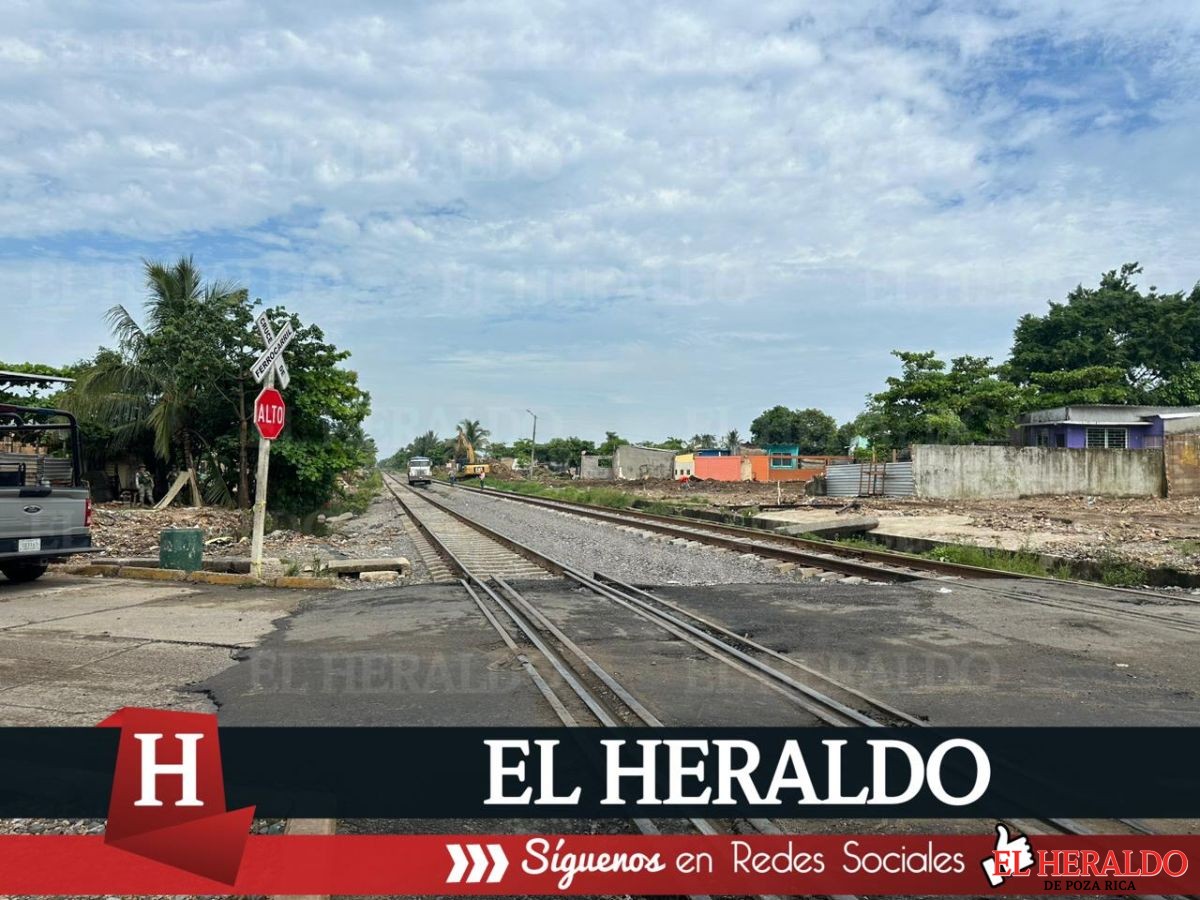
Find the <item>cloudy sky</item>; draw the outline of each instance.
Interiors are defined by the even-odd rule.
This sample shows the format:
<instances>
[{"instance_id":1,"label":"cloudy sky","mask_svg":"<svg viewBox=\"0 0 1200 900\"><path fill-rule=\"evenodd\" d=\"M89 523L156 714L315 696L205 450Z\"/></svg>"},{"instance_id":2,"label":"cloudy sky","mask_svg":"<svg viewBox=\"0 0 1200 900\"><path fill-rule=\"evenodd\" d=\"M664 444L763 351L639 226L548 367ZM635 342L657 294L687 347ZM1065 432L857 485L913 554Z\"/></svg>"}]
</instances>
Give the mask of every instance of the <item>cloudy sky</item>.
<instances>
[{"instance_id":1,"label":"cloudy sky","mask_svg":"<svg viewBox=\"0 0 1200 900\"><path fill-rule=\"evenodd\" d=\"M65 363L95 352L109 305L143 299L138 260L193 254L208 276L240 279L257 297L286 304L349 350L375 405L370 427L386 453L427 427L446 433L460 417L480 418L502 440L527 433L529 407L540 414L539 432L642 439L741 428L768 405L818 406L847 419L893 370L892 348L1004 355L1016 317L1130 259L1144 263L1143 284L1187 290L1199 276L1200 5L1193 2L779 2L675 5L491 0L427 5L341 1L320 12L295 3L7 1L0 29L0 360Z\"/></svg>"}]
</instances>

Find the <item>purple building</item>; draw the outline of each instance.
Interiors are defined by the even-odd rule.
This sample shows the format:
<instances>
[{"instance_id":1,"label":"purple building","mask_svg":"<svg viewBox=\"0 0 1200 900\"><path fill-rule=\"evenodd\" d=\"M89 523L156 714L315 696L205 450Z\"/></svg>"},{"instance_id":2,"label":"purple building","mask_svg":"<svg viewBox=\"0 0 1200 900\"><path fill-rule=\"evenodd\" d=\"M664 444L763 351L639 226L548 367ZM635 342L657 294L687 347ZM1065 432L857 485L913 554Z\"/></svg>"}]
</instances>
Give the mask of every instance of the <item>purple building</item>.
<instances>
[{"instance_id":1,"label":"purple building","mask_svg":"<svg viewBox=\"0 0 1200 900\"><path fill-rule=\"evenodd\" d=\"M1200 407L1167 407L1112 405L1078 405L1035 411L1020 415L1017 427L1018 443L1023 446L1082 449L1162 449L1164 435L1179 432L1194 432L1200 429Z\"/></svg>"}]
</instances>

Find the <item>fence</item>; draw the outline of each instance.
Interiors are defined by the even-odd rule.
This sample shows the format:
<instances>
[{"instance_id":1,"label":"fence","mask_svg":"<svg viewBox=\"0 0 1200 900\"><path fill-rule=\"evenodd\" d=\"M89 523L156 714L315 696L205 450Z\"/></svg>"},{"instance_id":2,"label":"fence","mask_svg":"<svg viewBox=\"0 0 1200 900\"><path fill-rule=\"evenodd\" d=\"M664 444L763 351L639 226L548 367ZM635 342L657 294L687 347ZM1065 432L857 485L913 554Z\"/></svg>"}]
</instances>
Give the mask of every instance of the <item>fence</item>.
<instances>
[{"instance_id":1,"label":"fence","mask_svg":"<svg viewBox=\"0 0 1200 900\"><path fill-rule=\"evenodd\" d=\"M913 462L881 462L860 464L830 465L825 471L826 495L849 497L879 495L893 497L913 496L914 491Z\"/></svg>"}]
</instances>

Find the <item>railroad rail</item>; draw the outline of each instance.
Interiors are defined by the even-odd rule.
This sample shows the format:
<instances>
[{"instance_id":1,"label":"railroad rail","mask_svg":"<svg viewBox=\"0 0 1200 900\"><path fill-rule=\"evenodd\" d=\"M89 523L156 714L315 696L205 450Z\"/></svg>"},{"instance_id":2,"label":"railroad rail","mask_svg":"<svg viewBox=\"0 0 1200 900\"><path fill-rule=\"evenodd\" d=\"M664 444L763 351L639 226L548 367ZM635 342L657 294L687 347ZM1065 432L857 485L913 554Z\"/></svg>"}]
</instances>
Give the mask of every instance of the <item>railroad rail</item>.
<instances>
[{"instance_id":1,"label":"railroad rail","mask_svg":"<svg viewBox=\"0 0 1200 900\"><path fill-rule=\"evenodd\" d=\"M933 560L894 551L840 545L835 542L766 532L761 530L626 509L619 510L562 500L555 500L490 489L468 488L459 484L456 489L479 493L499 501L511 501L591 518L614 525L635 528L797 564L809 568L855 575L874 581L899 582L957 579L968 583L971 590L1021 602L1086 613L1107 618L1157 624L1182 633L1200 634L1200 621L1188 620L1168 610L1181 611L1200 602L1192 597L997 570ZM1053 596L1034 591L1038 585L1053 588ZM1143 608L1150 603L1157 604L1158 609Z\"/></svg>"},{"instance_id":2,"label":"railroad rail","mask_svg":"<svg viewBox=\"0 0 1200 900\"><path fill-rule=\"evenodd\" d=\"M588 574L520 543L430 497L424 497L426 507L439 510L490 539L499 542L527 560L539 562L547 571L564 577L665 630L716 661L730 667L775 692L821 724L842 727L929 727L929 723L833 678L669 600L601 573ZM565 726L596 723L609 727L641 724L653 727L664 724L632 692L566 635L531 600L502 576L479 576L431 531L430 536L461 576L461 583L488 622L501 636ZM1013 823L1031 833L1055 832L1079 835L1098 834L1097 829L1071 819L1030 817ZM1103 833L1155 833L1153 828L1139 819L1113 819L1100 824ZM565 699L531 658L530 648L550 665L555 680L568 688L574 697ZM772 820L758 819L745 823L761 833L782 833ZM721 825L706 819L691 819L690 825L703 833L717 833ZM657 827L650 820L636 820L635 825L646 833L657 833ZM405 502L389 479L388 488L411 515L413 507Z\"/></svg>"}]
</instances>

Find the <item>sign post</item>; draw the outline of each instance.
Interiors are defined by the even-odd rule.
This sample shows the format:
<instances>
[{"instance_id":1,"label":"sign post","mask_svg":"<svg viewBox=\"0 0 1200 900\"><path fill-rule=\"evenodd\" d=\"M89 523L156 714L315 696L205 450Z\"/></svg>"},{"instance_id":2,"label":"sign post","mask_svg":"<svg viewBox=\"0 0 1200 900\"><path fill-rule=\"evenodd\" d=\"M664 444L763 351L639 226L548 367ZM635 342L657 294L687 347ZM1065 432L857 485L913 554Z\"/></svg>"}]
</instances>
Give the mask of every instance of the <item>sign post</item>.
<instances>
[{"instance_id":1,"label":"sign post","mask_svg":"<svg viewBox=\"0 0 1200 900\"><path fill-rule=\"evenodd\" d=\"M272 441L278 438L285 424L286 406L282 396L274 386L277 376L281 386L286 388L291 380L282 356L283 351L294 337L294 329L290 321L276 334L264 313L258 317L256 324L267 348L250 369L253 376L265 385L254 404L254 423L260 434L257 468L251 551L251 575L261 579L263 570L263 546L267 500L270 449Z\"/></svg>"}]
</instances>

